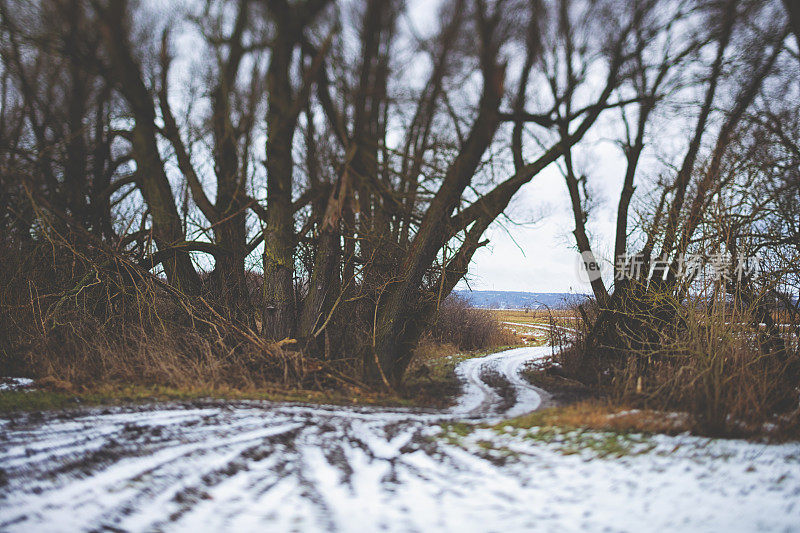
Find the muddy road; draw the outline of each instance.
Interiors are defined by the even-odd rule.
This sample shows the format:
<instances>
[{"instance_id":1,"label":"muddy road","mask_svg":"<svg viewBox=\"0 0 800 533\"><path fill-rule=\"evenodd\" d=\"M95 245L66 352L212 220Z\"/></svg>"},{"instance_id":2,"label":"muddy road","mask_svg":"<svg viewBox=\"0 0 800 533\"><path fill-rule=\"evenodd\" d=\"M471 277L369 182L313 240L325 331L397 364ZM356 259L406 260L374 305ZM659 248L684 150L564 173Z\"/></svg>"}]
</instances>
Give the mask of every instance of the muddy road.
<instances>
[{"instance_id":1,"label":"muddy road","mask_svg":"<svg viewBox=\"0 0 800 533\"><path fill-rule=\"evenodd\" d=\"M754 453L747 443L710 452L707 440L658 438L627 458L607 460L572 452L514 433L481 428L467 435L453 422L493 422L547 405L548 397L519 376L525 362L550 355L550 347L517 349L463 362L456 369L465 386L457 404L446 412L403 409L274 404L265 402L217 402L90 409L75 412L17 415L0 420L0 530L5 531L385 531L421 531L636 530L695 524L741 528L755 524L767 529L793 530L792 515L800 516L800 446L774 447ZM698 516L698 498L710 499L710 515ZM619 504L625 506L624 520L618 519ZM767 485L774 491L760 498Z\"/></svg>"}]
</instances>

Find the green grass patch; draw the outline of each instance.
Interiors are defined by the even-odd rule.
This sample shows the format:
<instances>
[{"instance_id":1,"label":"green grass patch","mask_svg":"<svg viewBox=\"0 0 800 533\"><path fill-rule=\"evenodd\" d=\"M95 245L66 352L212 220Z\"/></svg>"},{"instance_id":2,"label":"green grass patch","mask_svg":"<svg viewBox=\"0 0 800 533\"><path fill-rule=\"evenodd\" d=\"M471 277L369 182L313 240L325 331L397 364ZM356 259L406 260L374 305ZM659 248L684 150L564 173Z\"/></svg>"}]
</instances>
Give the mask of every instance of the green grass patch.
<instances>
[{"instance_id":1,"label":"green grass patch","mask_svg":"<svg viewBox=\"0 0 800 533\"><path fill-rule=\"evenodd\" d=\"M498 424L492 429L499 434L506 434L511 433L514 437L543 443L566 455L589 453L594 457L605 458L611 457L618 458L625 456L647 453L655 447L647 434L629 433L610 431L600 431L592 429L551 426L538 426L526 428L518 428L508 423Z\"/></svg>"},{"instance_id":2,"label":"green grass patch","mask_svg":"<svg viewBox=\"0 0 800 533\"><path fill-rule=\"evenodd\" d=\"M288 402L347 405L414 406L411 400L391 395L348 395L344 393L297 390L243 391L232 389L185 389L156 386L127 385L118 387L105 386L96 390L81 392L72 392L41 390L16 390L0 392L0 412L56 410L86 406L134 404L157 401L164 402L176 402L208 399L231 400L262 400L278 402Z\"/></svg>"},{"instance_id":3,"label":"green grass patch","mask_svg":"<svg viewBox=\"0 0 800 533\"><path fill-rule=\"evenodd\" d=\"M548 428L544 431L528 431L526 437L551 444L555 443L558 450L565 454L579 454L587 449L599 458L612 457L622 457L628 455L636 455L650 451L655 445L650 443L646 436L638 434L613 432L598 432L594 430L559 428Z\"/></svg>"},{"instance_id":4,"label":"green grass patch","mask_svg":"<svg viewBox=\"0 0 800 533\"><path fill-rule=\"evenodd\" d=\"M650 436L661 433L674 434L688 432L691 422L673 413L631 409L626 406L613 404L606 401L590 400L564 406L541 410L497 424L492 429L499 434L509 434L555 446L561 452L567 454L579 454L587 451L598 457L619 457L649 452L654 446Z\"/></svg>"}]
</instances>

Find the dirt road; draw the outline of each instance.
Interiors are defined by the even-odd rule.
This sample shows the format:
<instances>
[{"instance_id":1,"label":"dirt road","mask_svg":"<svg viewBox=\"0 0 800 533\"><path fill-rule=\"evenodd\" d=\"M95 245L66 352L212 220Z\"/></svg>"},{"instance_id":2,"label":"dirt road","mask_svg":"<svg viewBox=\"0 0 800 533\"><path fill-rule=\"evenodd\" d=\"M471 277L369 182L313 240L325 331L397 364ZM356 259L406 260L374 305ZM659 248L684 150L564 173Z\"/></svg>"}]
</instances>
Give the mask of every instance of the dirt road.
<instances>
[{"instance_id":1,"label":"dirt road","mask_svg":"<svg viewBox=\"0 0 800 533\"><path fill-rule=\"evenodd\" d=\"M800 522L800 445L768 446L736 442L712 442L691 437L654 437L633 445L630 454L620 458L599 458L590 451L565 452L570 436L546 442L531 434L483 429L468 432L454 422L474 423L518 415L547 403L547 396L520 378L519 372L526 361L548 355L550 348L522 348L463 362L456 370L464 381L464 392L456 406L445 413L406 409L327 407L249 402L88 409L76 412L17 415L0 420L0 531L41 531L423 531L638 530L677 529L738 531L749 529L794 530Z\"/></svg>"}]
</instances>

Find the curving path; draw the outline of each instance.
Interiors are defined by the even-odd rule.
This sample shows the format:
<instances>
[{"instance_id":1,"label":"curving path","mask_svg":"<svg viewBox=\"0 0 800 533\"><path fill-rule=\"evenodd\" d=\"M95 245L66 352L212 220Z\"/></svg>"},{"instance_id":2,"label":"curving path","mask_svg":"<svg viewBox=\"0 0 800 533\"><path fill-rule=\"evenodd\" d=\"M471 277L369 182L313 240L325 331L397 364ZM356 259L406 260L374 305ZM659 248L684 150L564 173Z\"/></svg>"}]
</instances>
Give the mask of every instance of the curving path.
<instances>
[{"instance_id":1,"label":"curving path","mask_svg":"<svg viewBox=\"0 0 800 533\"><path fill-rule=\"evenodd\" d=\"M548 355L550 348L520 348L461 362L455 370L464 382L464 391L456 406L445 412L407 409L294 405L263 402L207 402L198 404L94 409L69 414L57 413L18 416L0 421L0 485L6 485L0 500L0 531L149 530L183 530L256 529L268 521L274 531L329 530L361 523L343 513L348 501L369 501L368 523L377 524L380 518L407 514L410 508L394 502L402 487L429 487L440 501L451 492L447 481L453 470L473 469L472 460L441 447L430 436L438 430L438 423L451 421L490 422L536 410L548 396L522 379L518 373L527 361Z\"/></svg>"},{"instance_id":2,"label":"curving path","mask_svg":"<svg viewBox=\"0 0 800 533\"><path fill-rule=\"evenodd\" d=\"M522 348L463 362L456 368L464 383L464 394L450 411L273 404L266 402L212 402L80 410L70 413L42 413L0 418L0 531L40 532L107 531L245 532L340 531L354 532L501 531L796 531L800 520L800 444L768 446L737 441L712 441L690 437L651 437L640 452L620 458L599 459L568 441L541 442L530 434L477 429L465 437L461 425L442 430L440 423L493 421L537 408L547 403L547 395L526 383L518 374L525 361L549 355L549 348Z\"/></svg>"},{"instance_id":3,"label":"curving path","mask_svg":"<svg viewBox=\"0 0 800 533\"><path fill-rule=\"evenodd\" d=\"M549 357L552 352L551 346L519 348L464 361L457 366L456 372L463 384L463 391L456 406L449 412L455 416L490 421L516 417L549 405L550 394L532 385L520 375L521 370L528 362Z\"/></svg>"}]
</instances>

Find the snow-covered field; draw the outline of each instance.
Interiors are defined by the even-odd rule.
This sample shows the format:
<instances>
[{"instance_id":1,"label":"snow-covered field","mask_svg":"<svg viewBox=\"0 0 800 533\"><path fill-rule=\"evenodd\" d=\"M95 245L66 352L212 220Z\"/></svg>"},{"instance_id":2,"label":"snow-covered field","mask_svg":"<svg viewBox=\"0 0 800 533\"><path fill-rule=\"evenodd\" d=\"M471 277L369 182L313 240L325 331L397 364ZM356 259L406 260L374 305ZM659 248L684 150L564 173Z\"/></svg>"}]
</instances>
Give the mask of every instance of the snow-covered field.
<instances>
[{"instance_id":1,"label":"snow-covered field","mask_svg":"<svg viewBox=\"0 0 800 533\"><path fill-rule=\"evenodd\" d=\"M405 409L326 407L248 402L213 402L83 410L77 412L16 415L0 420L0 530L9 531L297 531L800 531L800 444L769 445L681 436L622 437L594 432L553 433L543 430L490 429L450 424L461 421L473 424L520 414L547 403L547 396L520 379L519 372L526 361L548 355L550 348L523 348L463 362L457 370L466 387L456 407L444 413Z\"/></svg>"}]
</instances>

